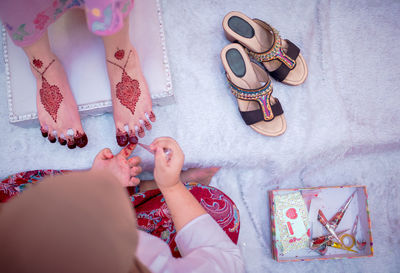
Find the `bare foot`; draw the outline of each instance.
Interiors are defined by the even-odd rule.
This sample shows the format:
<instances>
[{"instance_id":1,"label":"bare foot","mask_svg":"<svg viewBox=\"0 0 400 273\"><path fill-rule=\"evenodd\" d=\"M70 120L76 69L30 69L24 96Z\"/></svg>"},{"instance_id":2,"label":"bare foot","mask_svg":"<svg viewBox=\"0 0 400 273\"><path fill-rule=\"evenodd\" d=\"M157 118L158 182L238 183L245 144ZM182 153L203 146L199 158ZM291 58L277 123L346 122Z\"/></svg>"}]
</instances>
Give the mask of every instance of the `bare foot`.
<instances>
[{"instance_id":1,"label":"bare foot","mask_svg":"<svg viewBox=\"0 0 400 273\"><path fill-rule=\"evenodd\" d=\"M185 171L182 171L180 175L180 179L182 183L192 182L196 182L201 184L207 186L209 185L213 176L219 171L220 167L211 167L209 168L192 168ZM158 188L156 182L153 180L145 180L147 181L142 181L140 184L140 192L144 192L144 191L156 189Z\"/></svg>"},{"instance_id":2,"label":"bare foot","mask_svg":"<svg viewBox=\"0 0 400 273\"><path fill-rule=\"evenodd\" d=\"M152 102L148 87L141 70L138 56L135 49L131 45L124 49L116 49L112 57L107 57L107 66L110 82L113 106L114 120L116 128L116 135L117 141L120 146L124 146L129 143L136 144L138 141L136 134L140 137L144 137L145 133L144 128L151 130L152 126L149 120L155 123L155 116L152 110Z\"/></svg>"},{"instance_id":3,"label":"bare foot","mask_svg":"<svg viewBox=\"0 0 400 273\"><path fill-rule=\"evenodd\" d=\"M71 149L78 147L83 148L88 143L88 139L82 127L77 106L69 85L63 66L54 54L49 54L45 57L33 57L31 61L31 69L37 81L37 106L38 116L41 127L42 136L45 137L52 143L56 142L57 138L61 145L67 145Z\"/></svg>"},{"instance_id":4,"label":"bare foot","mask_svg":"<svg viewBox=\"0 0 400 273\"><path fill-rule=\"evenodd\" d=\"M82 126L76 103L70 88L66 74L62 65L56 56L51 52L47 31L40 39L33 44L23 48L29 60L32 72L37 81L37 107L38 117L41 127L42 136L47 137L51 143L56 142L57 138L61 145L67 145L71 149L78 147L83 148L89 142Z\"/></svg>"}]
</instances>

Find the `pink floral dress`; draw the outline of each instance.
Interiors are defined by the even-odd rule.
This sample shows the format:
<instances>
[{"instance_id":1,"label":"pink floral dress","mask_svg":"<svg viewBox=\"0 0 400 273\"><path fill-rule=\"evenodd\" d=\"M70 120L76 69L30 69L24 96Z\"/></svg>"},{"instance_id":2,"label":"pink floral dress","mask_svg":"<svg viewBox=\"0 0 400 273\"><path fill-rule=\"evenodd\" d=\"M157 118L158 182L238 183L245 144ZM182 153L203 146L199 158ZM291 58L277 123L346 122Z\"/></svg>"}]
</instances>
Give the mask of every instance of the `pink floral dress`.
<instances>
[{"instance_id":1,"label":"pink floral dress","mask_svg":"<svg viewBox=\"0 0 400 273\"><path fill-rule=\"evenodd\" d=\"M0 18L10 36L15 44L22 47L29 46L39 39L45 32L48 26L54 22L68 10L74 8L81 8L85 10L89 30L98 35L109 35L114 33L121 29L123 25L123 18L128 15L133 6L133 0L0 0Z\"/></svg>"}]
</instances>

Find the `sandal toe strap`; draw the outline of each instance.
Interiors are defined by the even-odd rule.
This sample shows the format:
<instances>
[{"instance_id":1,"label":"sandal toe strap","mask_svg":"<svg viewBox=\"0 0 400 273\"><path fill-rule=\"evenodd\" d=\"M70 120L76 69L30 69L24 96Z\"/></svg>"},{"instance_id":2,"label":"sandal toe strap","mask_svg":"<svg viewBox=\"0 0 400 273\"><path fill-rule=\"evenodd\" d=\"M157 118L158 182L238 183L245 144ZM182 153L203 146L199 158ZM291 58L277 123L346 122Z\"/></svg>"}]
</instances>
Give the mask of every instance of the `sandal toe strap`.
<instances>
[{"instance_id":1,"label":"sandal toe strap","mask_svg":"<svg viewBox=\"0 0 400 273\"><path fill-rule=\"evenodd\" d=\"M283 81L294 67L293 68L289 68L286 64L282 62L280 66L275 70L271 72L269 72L272 77L279 81ZM288 44L288 48L286 54L286 55L290 57L291 59L296 60L300 52L300 49L294 44L291 41L287 40L286 41Z\"/></svg>"},{"instance_id":2,"label":"sandal toe strap","mask_svg":"<svg viewBox=\"0 0 400 273\"><path fill-rule=\"evenodd\" d=\"M301 50L294 44L290 40L285 39L288 45L287 51L282 49L282 40L277 30L265 22L258 19L254 19L255 22L272 34L274 39L273 44L270 49L264 52L254 52L246 48L247 53L255 59L260 62L267 62L275 60L282 62L280 66L276 71L271 72L271 76L272 76L279 81L283 81L286 77L289 72L295 68L296 64L296 60Z\"/></svg>"},{"instance_id":3,"label":"sandal toe strap","mask_svg":"<svg viewBox=\"0 0 400 273\"><path fill-rule=\"evenodd\" d=\"M237 98L242 100L251 101L256 101L259 103L263 116L263 120L268 121L272 120L275 117L271 108L270 98L273 90L270 78L262 87L255 89L248 89L242 88L236 85L228 79L231 89L232 94Z\"/></svg>"},{"instance_id":4,"label":"sandal toe strap","mask_svg":"<svg viewBox=\"0 0 400 273\"><path fill-rule=\"evenodd\" d=\"M256 123L260 121L266 121L264 118L264 114L261 108L256 110L250 111L243 111L243 112L239 110L243 120L245 121L246 125L251 125ZM270 106L274 117L277 116L282 115L284 112L280 103L278 99L276 97L275 100L275 104ZM271 119L272 120L267 120L269 121L273 120Z\"/></svg>"}]
</instances>

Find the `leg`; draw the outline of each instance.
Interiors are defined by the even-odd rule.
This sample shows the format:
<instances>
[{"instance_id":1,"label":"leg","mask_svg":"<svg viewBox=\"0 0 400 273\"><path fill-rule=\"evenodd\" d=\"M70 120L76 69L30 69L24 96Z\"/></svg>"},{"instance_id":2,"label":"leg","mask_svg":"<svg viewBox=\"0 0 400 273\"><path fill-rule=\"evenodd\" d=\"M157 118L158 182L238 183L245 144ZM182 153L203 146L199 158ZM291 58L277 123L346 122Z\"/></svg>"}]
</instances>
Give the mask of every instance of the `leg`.
<instances>
[{"instance_id":1,"label":"leg","mask_svg":"<svg viewBox=\"0 0 400 273\"><path fill-rule=\"evenodd\" d=\"M61 145L68 144L68 148L83 147L88 143L86 135L83 130L76 103L70 88L66 74L62 65L58 58L51 50L47 32L40 39L30 46L23 48L29 60L31 69L37 81L37 111L43 137L48 137L49 141L53 143L58 139Z\"/></svg>"},{"instance_id":2,"label":"leg","mask_svg":"<svg viewBox=\"0 0 400 273\"><path fill-rule=\"evenodd\" d=\"M152 111L152 103L151 98L146 81L142 73L138 56L136 51L129 38L129 15L125 19L123 28L118 32L112 35L104 36L103 39L106 55L107 66L110 83L113 106L114 119L116 128L116 135L117 141L120 146L125 146L129 142L135 145L138 141L136 134L140 137L144 137L145 133L143 126L149 131L152 127L148 119L153 122L155 121L155 116ZM128 127L128 133L126 127Z\"/></svg>"}]
</instances>

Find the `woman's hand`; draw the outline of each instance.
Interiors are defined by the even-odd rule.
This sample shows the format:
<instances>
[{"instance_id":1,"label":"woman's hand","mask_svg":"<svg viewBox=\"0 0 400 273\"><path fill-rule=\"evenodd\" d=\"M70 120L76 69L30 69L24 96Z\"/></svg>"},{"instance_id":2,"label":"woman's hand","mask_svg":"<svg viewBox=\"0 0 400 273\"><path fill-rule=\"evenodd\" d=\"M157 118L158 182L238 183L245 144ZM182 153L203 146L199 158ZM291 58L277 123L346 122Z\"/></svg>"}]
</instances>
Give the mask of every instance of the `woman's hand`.
<instances>
[{"instance_id":1,"label":"woman's hand","mask_svg":"<svg viewBox=\"0 0 400 273\"><path fill-rule=\"evenodd\" d=\"M128 158L137 145L135 144L130 144L124 148L115 156L112 153L110 149L106 148L99 152L95 158L93 163L92 170L106 170L112 173L119 181L124 187L131 186L137 186L140 182L139 178L135 177L142 172L142 168L138 165L142 160L136 156L129 159Z\"/></svg>"},{"instance_id":2,"label":"woman's hand","mask_svg":"<svg viewBox=\"0 0 400 273\"><path fill-rule=\"evenodd\" d=\"M155 159L154 178L160 190L168 189L179 183L180 183L180 175L182 168L184 160L184 155L180 147L177 142L173 139L168 137L162 137L154 140L150 147L155 153ZM169 150L168 154L166 152Z\"/></svg>"}]
</instances>

